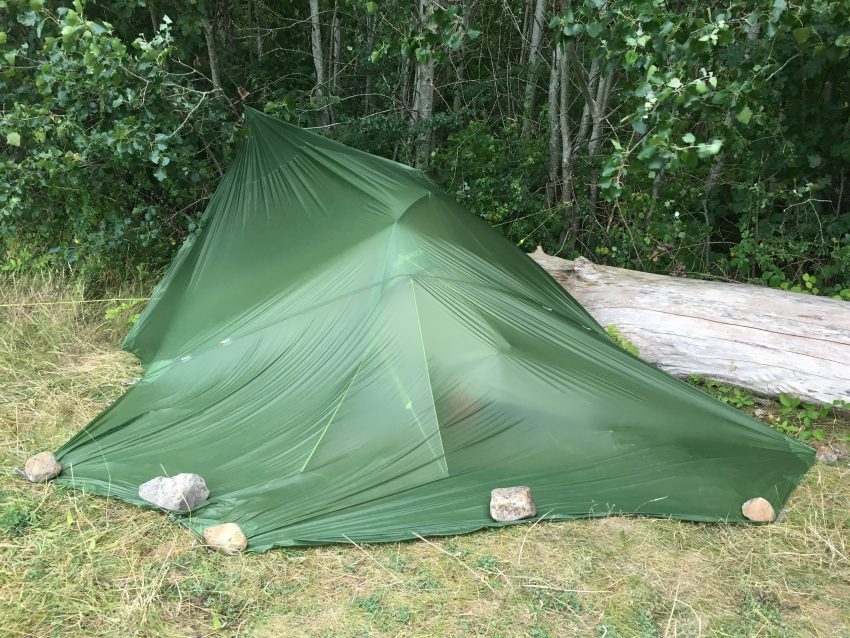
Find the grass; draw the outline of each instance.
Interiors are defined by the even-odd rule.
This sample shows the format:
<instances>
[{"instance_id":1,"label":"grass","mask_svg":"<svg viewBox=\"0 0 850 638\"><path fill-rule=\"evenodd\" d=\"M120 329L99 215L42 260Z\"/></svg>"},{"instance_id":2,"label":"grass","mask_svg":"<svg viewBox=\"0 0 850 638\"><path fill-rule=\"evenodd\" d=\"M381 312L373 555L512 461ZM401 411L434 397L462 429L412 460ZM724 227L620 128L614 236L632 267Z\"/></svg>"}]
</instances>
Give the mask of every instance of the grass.
<instances>
[{"instance_id":1,"label":"grass","mask_svg":"<svg viewBox=\"0 0 850 638\"><path fill-rule=\"evenodd\" d=\"M252 636L274 638L289 636L452 636L525 637L820 636L850 636L850 468L847 463L815 466L790 501L790 511L780 524L758 527L692 524L663 520L620 518L517 526L458 537L372 546L341 546L288 550L231 557L210 553L187 531L159 514L52 485L31 485L9 471L37 451L55 448L124 391L121 383L140 374L133 358L117 350L133 307L116 312L110 303L38 305L63 299L81 299L82 290L50 281L39 284L0 284L0 303L30 304L0 310L0 636ZM834 424L825 430L838 441L847 428Z\"/></svg>"}]
</instances>

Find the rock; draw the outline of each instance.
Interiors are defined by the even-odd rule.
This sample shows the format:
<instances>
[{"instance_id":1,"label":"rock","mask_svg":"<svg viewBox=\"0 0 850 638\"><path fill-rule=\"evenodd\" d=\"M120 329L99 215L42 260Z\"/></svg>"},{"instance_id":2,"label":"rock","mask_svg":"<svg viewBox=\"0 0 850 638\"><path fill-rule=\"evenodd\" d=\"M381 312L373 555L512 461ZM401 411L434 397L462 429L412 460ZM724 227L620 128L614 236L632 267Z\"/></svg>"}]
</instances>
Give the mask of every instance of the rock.
<instances>
[{"instance_id":1,"label":"rock","mask_svg":"<svg viewBox=\"0 0 850 638\"><path fill-rule=\"evenodd\" d=\"M766 410L760 408L756 408L753 412L754 416L759 419L761 419L767 416L767 414L768 414Z\"/></svg>"},{"instance_id":2,"label":"rock","mask_svg":"<svg viewBox=\"0 0 850 638\"><path fill-rule=\"evenodd\" d=\"M766 523L773 522L776 518L775 512L771 504L765 499L761 497L756 497L745 502L742 507L742 512L745 517L752 521Z\"/></svg>"},{"instance_id":3,"label":"rock","mask_svg":"<svg viewBox=\"0 0 850 638\"><path fill-rule=\"evenodd\" d=\"M534 516L537 512L530 488L525 486L515 486L517 487L499 488L491 490L490 515L494 520L502 522L519 520Z\"/></svg>"},{"instance_id":4,"label":"rock","mask_svg":"<svg viewBox=\"0 0 850 638\"><path fill-rule=\"evenodd\" d=\"M829 445L822 445L817 449L816 456L816 460L827 463L835 463L838 459L838 455L835 450Z\"/></svg>"},{"instance_id":5,"label":"rock","mask_svg":"<svg viewBox=\"0 0 850 638\"><path fill-rule=\"evenodd\" d=\"M157 477L141 485L138 492L141 499L168 511L181 512L188 512L196 508L208 498L209 491L202 477L196 474L182 473L172 477Z\"/></svg>"},{"instance_id":6,"label":"rock","mask_svg":"<svg viewBox=\"0 0 850 638\"><path fill-rule=\"evenodd\" d=\"M50 451L44 451L29 458L26 462L24 472L27 479L33 483L37 483L54 478L60 474L62 469L61 465Z\"/></svg>"},{"instance_id":7,"label":"rock","mask_svg":"<svg viewBox=\"0 0 850 638\"><path fill-rule=\"evenodd\" d=\"M247 546L247 538L238 525L234 523L226 523L206 528L203 533L205 541L207 545L218 551L231 555L236 554L244 550Z\"/></svg>"}]
</instances>

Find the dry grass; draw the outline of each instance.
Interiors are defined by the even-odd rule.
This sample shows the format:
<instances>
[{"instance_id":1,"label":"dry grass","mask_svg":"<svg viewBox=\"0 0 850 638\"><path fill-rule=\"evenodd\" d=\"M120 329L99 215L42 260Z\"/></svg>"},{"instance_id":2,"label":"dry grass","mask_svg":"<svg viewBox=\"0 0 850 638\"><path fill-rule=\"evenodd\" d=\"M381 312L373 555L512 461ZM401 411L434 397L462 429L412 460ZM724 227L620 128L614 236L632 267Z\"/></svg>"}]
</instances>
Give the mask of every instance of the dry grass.
<instances>
[{"instance_id":1,"label":"dry grass","mask_svg":"<svg viewBox=\"0 0 850 638\"><path fill-rule=\"evenodd\" d=\"M188 532L161 515L51 485L30 485L8 471L36 451L55 448L123 391L121 382L140 374L134 360L116 349L126 328L126 315L105 319L110 303L0 307L0 622L0 636L416 636L658 636L850 636L850 468L845 460L836 466L816 465L790 503L791 511L781 524L763 527L705 525L626 518L519 526L453 538L372 546L345 546L276 551L230 558L209 553ZM0 283L0 303L41 303L80 297L83 291L47 281L40 285Z\"/></svg>"}]
</instances>

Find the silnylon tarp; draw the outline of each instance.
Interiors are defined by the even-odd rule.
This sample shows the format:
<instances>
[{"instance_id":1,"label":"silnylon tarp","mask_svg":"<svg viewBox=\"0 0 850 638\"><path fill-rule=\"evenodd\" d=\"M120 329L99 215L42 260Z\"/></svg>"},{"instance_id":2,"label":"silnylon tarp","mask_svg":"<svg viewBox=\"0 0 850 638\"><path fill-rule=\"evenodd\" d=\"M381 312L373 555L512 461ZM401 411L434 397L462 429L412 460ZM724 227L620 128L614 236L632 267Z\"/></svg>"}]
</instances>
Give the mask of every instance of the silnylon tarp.
<instances>
[{"instance_id":1,"label":"silnylon tarp","mask_svg":"<svg viewBox=\"0 0 850 638\"><path fill-rule=\"evenodd\" d=\"M246 532L250 549L341 542L375 542L460 533L497 525L488 515L491 489L525 484L532 488L539 514L550 520L632 513L699 521L742 521L741 503L761 495L778 510L812 463L813 451L621 350L575 300L526 255L453 200L417 170L345 146L248 109L248 137L208 206L200 232L185 243L123 345L146 366L143 378L56 453L65 468L59 482L140 505L138 486L153 477L191 471L203 476L212 494L207 502L180 520L198 533L211 524L235 522Z\"/></svg>"}]
</instances>

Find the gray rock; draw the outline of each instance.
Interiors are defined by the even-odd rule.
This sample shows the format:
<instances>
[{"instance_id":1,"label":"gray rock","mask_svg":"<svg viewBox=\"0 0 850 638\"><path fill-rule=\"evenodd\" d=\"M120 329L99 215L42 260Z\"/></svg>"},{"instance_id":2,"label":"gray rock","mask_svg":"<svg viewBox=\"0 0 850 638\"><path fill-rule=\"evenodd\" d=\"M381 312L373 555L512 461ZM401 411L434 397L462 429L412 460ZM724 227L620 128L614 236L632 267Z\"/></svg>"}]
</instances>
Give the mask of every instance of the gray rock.
<instances>
[{"instance_id":1,"label":"gray rock","mask_svg":"<svg viewBox=\"0 0 850 638\"><path fill-rule=\"evenodd\" d=\"M835 449L830 446L825 444L818 447L816 454L816 460L827 463L836 463L838 459L838 455Z\"/></svg>"},{"instance_id":2,"label":"gray rock","mask_svg":"<svg viewBox=\"0 0 850 638\"><path fill-rule=\"evenodd\" d=\"M491 491L490 516L495 520L501 522L521 520L536 515L536 508L530 488L525 486L515 486L517 487L498 488Z\"/></svg>"},{"instance_id":3,"label":"gray rock","mask_svg":"<svg viewBox=\"0 0 850 638\"><path fill-rule=\"evenodd\" d=\"M205 541L209 547L221 552L228 554L236 554L244 550L247 546L247 538L239 526L234 523L226 523L206 528L203 533Z\"/></svg>"},{"instance_id":4,"label":"gray rock","mask_svg":"<svg viewBox=\"0 0 850 638\"><path fill-rule=\"evenodd\" d=\"M769 501L761 497L756 497L745 502L742 507L742 512L745 517L750 520L756 522L768 523L772 522L776 519L776 515L774 509Z\"/></svg>"},{"instance_id":5,"label":"gray rock","mask_svg":"<svg viewBox=\"0 0 850 638\"><path fill-rule=\"evenodd\" d=\"M50 451L44 451L29 458L26 462L24 472L27 479L33 483L37 483L54 478L60 474L62 469L61 465Z\"/></svg>"},{"instance_id":6,"label":"gray rock","mask_svg":"<svg viewBox=\"0 0 850 638\"><path fill-rule=\"evenodd\" d=\"M181 512L188 512L196 508L208 498L209 491L202 477L196 474L182 473L171 477L157 477L139 486L139 497L145 501L168 511Z\"/></svg>"}]
</instances>

